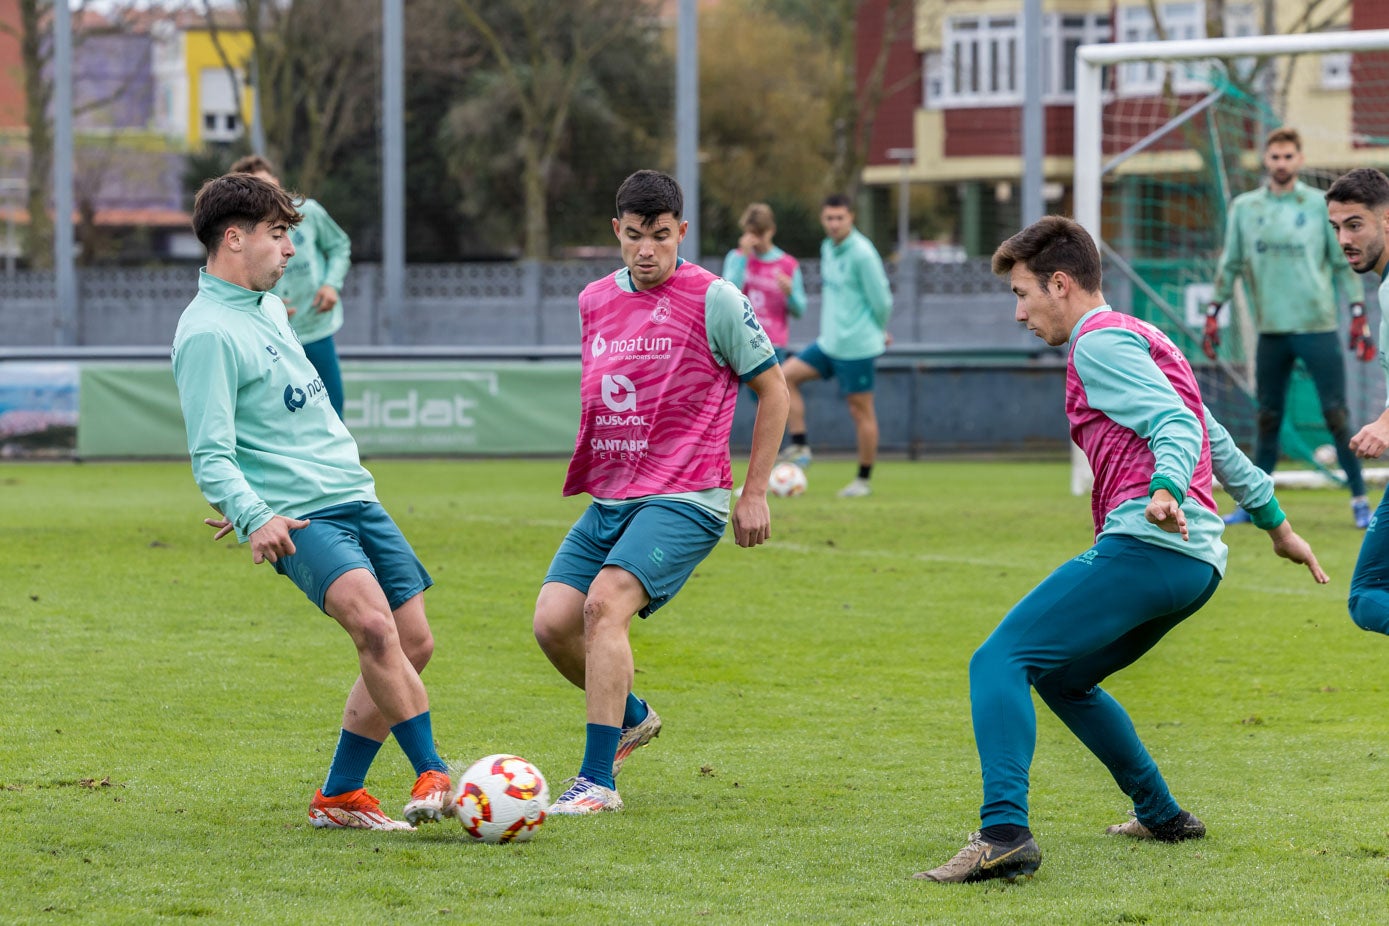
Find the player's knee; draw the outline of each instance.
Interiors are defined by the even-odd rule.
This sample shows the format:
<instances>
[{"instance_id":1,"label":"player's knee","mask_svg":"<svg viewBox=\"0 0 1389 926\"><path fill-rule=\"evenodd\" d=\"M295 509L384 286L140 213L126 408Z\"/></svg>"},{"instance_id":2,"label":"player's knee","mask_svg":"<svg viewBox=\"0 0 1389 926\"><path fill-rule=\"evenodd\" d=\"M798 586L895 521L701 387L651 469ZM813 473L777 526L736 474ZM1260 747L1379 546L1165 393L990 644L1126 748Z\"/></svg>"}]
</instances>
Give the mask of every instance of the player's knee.
<instances>
[{"instance_id":1,"label":"player's knee","mask_svg":"<svg viewBox=\"0 0 1389 926\"><path fill-rule=\"evenodd\" d=\"M542 651L549 652L562 645L567 635L563 632L565 625L551 612L538 607L533 616L533 634Z\"/></svg>"},{"instance_id":2,"label":"player's knee","mask_svg":"<svg viewBox=\"0 0 1389 926\"><path fill-rule=\"evenodd\" d=\"M388 612L369 611L358 618L352 630L352 636L359 652L366 656L381 658L400 646L399 637L393 616Z\"/></svg>"},{"instance_id":3,"label":"player's knee","mask_svg":"<svg viewBox=\"0 0 1389 926\"><path fill-rule=\"evenodd\" d=\"M1283 410L1260 407L1257 412L1257 425L1260 430L1266 432L1280 428L1283 416Z\"/></svg>"},{"instance_id":4,"label":"player's knee","mask_svg":"<svg viewBox=\"0 0 1389 926\"><path fill-rule=\"evenodd\" d=\"M1359 627L1364 630L1384 634L1389 634L1389 616L1381 605L1371 596L1352 591L1348 600L1348 608L1351 619Z\"/></svg>"},{"instance_id":5,"label":"player's knee","mask_svg":"<svg viewBox=\"0 0 1389 926\"><path fill-rule=\"evenodd\" d=\"M584 603L583 614L584 635L587 640L609 632L625 624L613 599L600 592L591 591Z\"/></svg>"},{"instance_id":6,"label":"player's knee","mask_svg":"<svg viewBox=\"0 0 1389 926\"><path fill-rule=\"evenodd\" d=\"M436 645L431 631L426 631L422 637L416 637L402 642L406 656L418 672L423 671L432 657Z\"/></svg>"},{"instance_id":7,"label":"player's knee","mask_svg":"<svg viewBox=\"0 0 1389 926\"><path fill-rule=\"evenodd\" d=\"M1329 431L1334 435L1348 430L1349 424L1349 418L1348 409L1344 406L1336 406L1331 408L1323 410L1324 420Z\"/></svg>"}]
</instances>

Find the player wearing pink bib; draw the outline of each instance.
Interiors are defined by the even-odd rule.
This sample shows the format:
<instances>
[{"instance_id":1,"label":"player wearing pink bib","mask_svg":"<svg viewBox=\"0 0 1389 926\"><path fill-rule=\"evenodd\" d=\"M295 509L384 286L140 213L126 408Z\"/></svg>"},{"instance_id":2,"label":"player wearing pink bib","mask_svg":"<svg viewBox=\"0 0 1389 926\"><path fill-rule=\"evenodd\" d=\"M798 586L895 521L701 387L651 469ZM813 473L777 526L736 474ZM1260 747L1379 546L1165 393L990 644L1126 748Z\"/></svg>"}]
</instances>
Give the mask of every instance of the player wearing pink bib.
<instances>
[{"instance_id":1,"label":"player wearing pink bib","mask_svg":"<svg viewBox=\"0 0 1389 926\"><path fill-rule=\"evenodd\" d=\"M687 230L680 187L666 174L645 170L633 174L619 187L613 229L620 242L625 268L586 287L579 299L582 330L581 421L563 494L588 493L594 500L560 544L538 597L533 624L538 644L562 675L586 693L586 751L578 774L549 812L584 815L623 807L614 782L626 757L660 733L661 718L632 693L634 666L629 636L632 615L648 616L671 599L722 536L730 515L731 470L728 443L739 383L746 383L759 397L746 483L731 514L736 543L747 548L768 540L770 520L765 491L790 404L785 381L770 341L745 297L733 285L678 257L677 249Z\"/></svg>"},{"instance_id":2,"label":"player wearing pink bib","mask_svg":"<svg viewBox=\"0 0 1389 926\"><path fill-rule=\"evenodd\" d=\"M724 258L722 275L747 295L757 317L777 351L779 359L784 361L789 343L789 319L802 317L808 303L798 260L772 243L776 228L774 214L770 206L764 203L753 203L746 208L739 222L743 230L738 247L729 251Z\"/></svg>"}]
</instances>

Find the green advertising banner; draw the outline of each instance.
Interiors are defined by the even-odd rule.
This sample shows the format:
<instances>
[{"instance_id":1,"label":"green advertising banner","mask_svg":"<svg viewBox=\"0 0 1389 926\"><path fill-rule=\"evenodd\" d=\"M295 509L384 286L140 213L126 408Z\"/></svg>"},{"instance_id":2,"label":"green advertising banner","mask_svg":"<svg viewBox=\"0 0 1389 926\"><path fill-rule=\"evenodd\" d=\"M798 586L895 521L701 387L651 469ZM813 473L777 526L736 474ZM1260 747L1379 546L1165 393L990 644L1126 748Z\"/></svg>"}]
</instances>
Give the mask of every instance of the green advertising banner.
<instances>
[{"instance_id":1,"label":"green advertising banner","mask_svg":"<svg viewBox=\"0 0 1389 926\"><path fill-rule=\"evenodd\" d=\"M579 363L502 363L437 361L403 363L355 362L343 364L345 402L344 420L364 455L566 455L572 452L578 420ZM83 364L80 379L76 453L80 457L187 456L184 429L171 369L167 363Z\"/></svg>"}]
</instances>

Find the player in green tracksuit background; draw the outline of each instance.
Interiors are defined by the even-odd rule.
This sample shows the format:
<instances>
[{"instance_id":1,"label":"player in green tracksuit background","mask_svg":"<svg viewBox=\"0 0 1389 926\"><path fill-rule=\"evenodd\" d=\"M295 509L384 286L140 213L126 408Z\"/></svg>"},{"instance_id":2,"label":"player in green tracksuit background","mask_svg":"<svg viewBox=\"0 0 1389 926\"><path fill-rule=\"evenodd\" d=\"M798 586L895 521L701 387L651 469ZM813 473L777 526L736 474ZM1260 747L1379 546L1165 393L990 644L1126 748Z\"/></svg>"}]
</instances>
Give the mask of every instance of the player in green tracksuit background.
<instances>
[{"instance_id":1,"label":"player in green tracksuit background","mask_svg":"<svg viewBox=\"0 0 1389 926\"><path fill-rule=\"evenodd\" d=\"M351 260L351 243L348 235L316 200L306 198L296 205L303 220L290 232L295 253L272 292L281 298L288 310L291 325L309 359L322 378L332 407L342 417L344 404L344 391L334 336L343 324L343 309L340 294ZM260 155L248 155L235 162L230 171L251 173L279 185L279 180L269 161Z\"/></svg>"},{"instance_id":2,"label":"player in green tracksuit background","mask_svg":"<svg viewBox=\"0 0 1389 926\"><path fill-rule=\"evenodd\" d=\"M1344 260L1327 220L1327 207L1321 192L1297 179L1304 160L1299 132L1282 127L1267 135L1263 161L1269 176L1266 185L1236 197L1231 205L1212 301L1207 310L1202 350L1213 360L1219 343L1219 309L1232 295L1235 278L1243 278L1258 330L1255 371L1258 412L1254 463L1269 474L1275 469L1287 394L1295 362L1301 360L1312 377L1340 465L1346 475L1354 522L1363 530L1371 517L1359 461L1349 447L1351 432L1346 397L1346 375L1338 343L1338 294L1351 303L1350 347L1362 361L1372 360L1377 349L1367 336L1363 284ZM1239 507L1224 519L1229 523L1249 522L1249 514Z\"/></svg>"}]
</instances>

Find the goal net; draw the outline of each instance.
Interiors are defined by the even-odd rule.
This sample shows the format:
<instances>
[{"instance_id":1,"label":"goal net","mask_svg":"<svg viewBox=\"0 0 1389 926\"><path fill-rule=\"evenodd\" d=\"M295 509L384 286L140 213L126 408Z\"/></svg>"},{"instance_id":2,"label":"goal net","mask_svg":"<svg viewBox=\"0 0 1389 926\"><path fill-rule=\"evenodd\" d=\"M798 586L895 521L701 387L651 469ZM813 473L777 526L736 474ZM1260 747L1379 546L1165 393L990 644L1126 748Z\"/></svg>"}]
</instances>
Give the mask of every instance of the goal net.
<instances>
[{"instance_id":1,"label":"goal net","mask_svg":"<svg viewBox=\"0 0 1389 926\"><path fill-rule=\"evenodd\" d=\"M1301 133L1305 163L1299 180L1322 190L1353 166L1389 168L1389 30L1082 46L1077 53L1075 216L1099 241L1105 264L1105 293L1111 304L1161 327L1190 358L1208 405L1245 450L1252 453L1256 427L1254 356L1256 329L1253 310L1241 283L1221 314L1221 346L1213 362L1200 350L1205 307L1211 299L1231 199L1264 183L1263 140L1275 127L1292 127ZM1304 481L1340 480L1334 461L1315 451L1330 442L1313 384L1299 363L1289 391L1281 440L1282 470L1312 469ZM1384 383L1378 364L1362 364L1346 352L1347 396L1353 430L1377 415L1384 405ZM1373 332L1377 331L1376 276L1363 277ZM1088 485L1089 470L1077 452L1073 486L1078 492ZM1348 294L1340 293L1343 344L1346 336Z\"/></svg>"}]
</instances>

